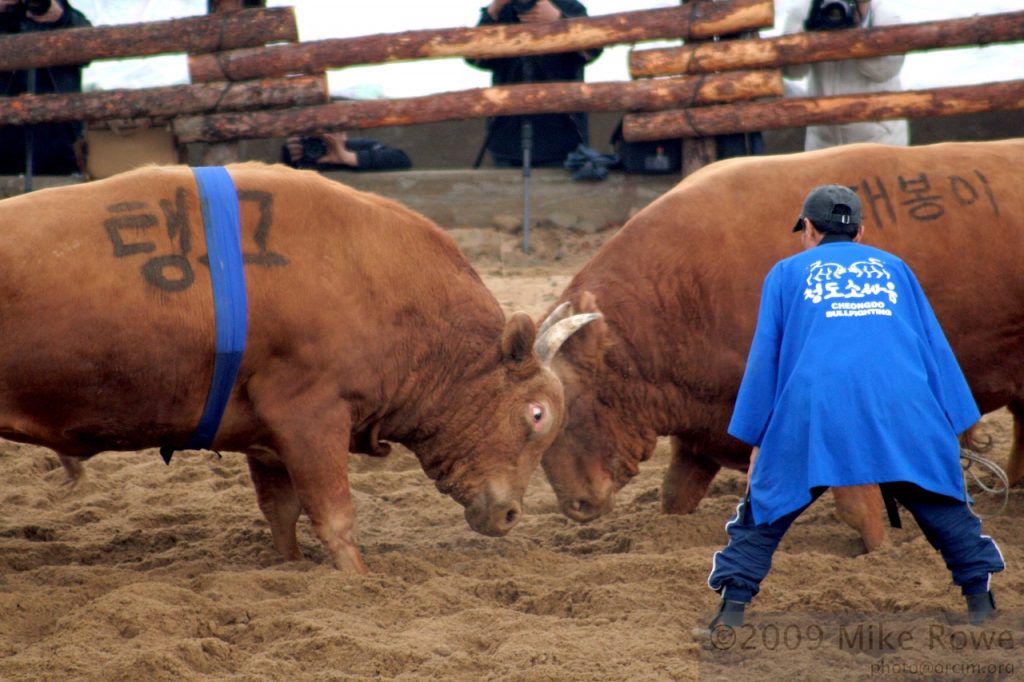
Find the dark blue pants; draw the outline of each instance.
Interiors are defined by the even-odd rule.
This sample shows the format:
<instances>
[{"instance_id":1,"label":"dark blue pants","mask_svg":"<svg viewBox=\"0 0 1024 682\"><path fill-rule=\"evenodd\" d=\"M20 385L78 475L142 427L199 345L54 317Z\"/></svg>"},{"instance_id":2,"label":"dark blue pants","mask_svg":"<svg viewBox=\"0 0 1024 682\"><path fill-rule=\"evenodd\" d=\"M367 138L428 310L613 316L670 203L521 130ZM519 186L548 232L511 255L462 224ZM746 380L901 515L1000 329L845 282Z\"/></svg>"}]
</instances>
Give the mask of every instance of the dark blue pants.
<instances>
[{"instance_id":1,"label":"dark blue pants","mask_svg":"<svg viewBox=\"0 0 1024 682\"><path fill-rule=\"evenodd\" d=\"M981 533L981 522L965 502L927 491L911 483L883 483L883 490L901 503L914 517L927 539L942 555L956 585L960 586L964 595L983 593L989 589L990 573L1002 571L1005 567L1000 550L994 541ZM731 601L749 602L758 592L760 584L770 571L772 557L783 537L795 519L827 489L818 487L812 491L811 503L768 524L754 525L748 494L738 507L736 513L726 526L730 543L714 555L712 570L708 580L709 586Z\"/></svg>"}]
</instances>

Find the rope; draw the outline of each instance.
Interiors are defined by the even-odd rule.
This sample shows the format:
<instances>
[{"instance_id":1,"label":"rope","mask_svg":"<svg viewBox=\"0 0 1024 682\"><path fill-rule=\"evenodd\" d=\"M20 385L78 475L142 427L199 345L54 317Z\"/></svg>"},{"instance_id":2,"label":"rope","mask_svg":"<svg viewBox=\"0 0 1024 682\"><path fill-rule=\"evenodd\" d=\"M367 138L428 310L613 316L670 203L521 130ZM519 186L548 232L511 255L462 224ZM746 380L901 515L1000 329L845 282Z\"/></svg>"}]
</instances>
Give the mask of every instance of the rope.
<instances>
[{"instance_id":1,"label":"rope","mask_svg":"<svg viewBox=\"0 0 1024 682\"><path fill-rule=\"evenodd\" d=\"M960 457L964 461L963 468L965 472L969 473L976 484L986 493L993 494L1003 493L1003 503L995 514L997 515L1003 512L1008 504L1009 496L1009 484L1007 475L998 464L966 448L960 448ZM991 487L982 481L978 473L972 468L975 463L988 469L999 481L1002 485L1001 489L995 486Z\"/></svg>"}]
</instances>

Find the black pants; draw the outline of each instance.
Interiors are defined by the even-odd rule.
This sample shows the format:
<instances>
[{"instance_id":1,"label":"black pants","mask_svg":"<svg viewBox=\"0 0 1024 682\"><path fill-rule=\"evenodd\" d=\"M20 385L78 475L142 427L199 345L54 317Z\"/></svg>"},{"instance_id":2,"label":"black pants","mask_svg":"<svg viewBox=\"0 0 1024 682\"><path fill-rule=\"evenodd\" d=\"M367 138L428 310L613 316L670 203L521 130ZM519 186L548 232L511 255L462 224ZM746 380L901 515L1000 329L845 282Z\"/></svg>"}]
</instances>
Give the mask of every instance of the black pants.
<instances>
[{"instance_id":1,"label":"black pants","mask_svg":"<svg viewBox=\"0 0 1024 682\"><path fill-rule=\"evenodd\" d=\"M960 586L964 595L987 592L990 574L1005 569L1001 552L991 537L981 534L981 522L965 502L927 491L913 483L883 483L883 489L911 512L928 540L942 555L955 583ZM758 593L760 584L770 571L773 554L790 526L827 488L812 489L812 502L768 524L753 524L749 494L743 499L726 527L730 540L725 548L714 555L712 570L708 580L710 586L728 600L748 602Z\"/></svg>"}]
</instances>

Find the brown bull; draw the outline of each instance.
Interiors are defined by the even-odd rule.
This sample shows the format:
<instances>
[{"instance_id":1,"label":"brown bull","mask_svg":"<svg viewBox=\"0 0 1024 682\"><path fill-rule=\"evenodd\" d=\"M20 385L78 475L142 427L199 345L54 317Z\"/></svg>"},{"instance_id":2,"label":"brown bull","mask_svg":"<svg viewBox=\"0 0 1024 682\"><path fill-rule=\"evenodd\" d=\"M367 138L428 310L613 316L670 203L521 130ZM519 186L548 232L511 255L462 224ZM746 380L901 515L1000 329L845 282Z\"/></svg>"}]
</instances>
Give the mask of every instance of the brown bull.
<instances>
[{"instance_id":1,"label":"brown bull","mask_svg":"<svg viewBox=\"0 0 1024 682\"><path fill-rule=\"evenodd\" d=\"M469 526L487 535L503 535L517 523L527 482L563 420L562 385L534 350L536 329L525 313L506 316L449 236L428 220L392 201L353 190L310 173L256 163L228 167L237 190L248 303L248 342L213 448L246 453L259 505L268 520L275 545L287 559L301 558L294 526L304 511L336 566L366 572L354 536L354 514L347 476L349 451L387 454L385 439L408 445L439 489L463 505ZM72 478L81 474L80 461L104 450L134 450L156 446L182 447L201 417L213 371L215 330L209 263L195 180L187 167L151 168L93 183L41 191L0 202L0 436L56 450ZM540 347L553 354L559 345L549 337Z\"/></svg>"},{"instance_id":2,"label":"brown bull","mask_svg":"<svg viewBox=\"0 0 1024 682\"><path fill-rule=\"evenodd\" d=\"M761 283L774 262L799 250L798 237L791 230L809 188L834 182L855 188L864 206L865 241L903 257L917 274L949 338L983 413L1007 405L1016 418L1024 413L1024 277L1018 276L1024 256L1024 139L985 143L952 143L912 148L860 145L786 156L734 159L713 164L692 175L631 219L578 273L558 300L577 311L600 311L605 317L571 337L552 366L564 382L567 424L541 462L566 515L584 522L610 510L614 495L653 452L657 436L671 436L672 460L663 485L662 506L669 514L694 511L720 467L746 470L750 448L725 434L755 325ZM877 487L838 489L835 494L840 515L860 531L869 549L884 541ZM1020 422L1017 418L1008 474L1014 483L1024 477Z\"/></svg>"}]
</instances>

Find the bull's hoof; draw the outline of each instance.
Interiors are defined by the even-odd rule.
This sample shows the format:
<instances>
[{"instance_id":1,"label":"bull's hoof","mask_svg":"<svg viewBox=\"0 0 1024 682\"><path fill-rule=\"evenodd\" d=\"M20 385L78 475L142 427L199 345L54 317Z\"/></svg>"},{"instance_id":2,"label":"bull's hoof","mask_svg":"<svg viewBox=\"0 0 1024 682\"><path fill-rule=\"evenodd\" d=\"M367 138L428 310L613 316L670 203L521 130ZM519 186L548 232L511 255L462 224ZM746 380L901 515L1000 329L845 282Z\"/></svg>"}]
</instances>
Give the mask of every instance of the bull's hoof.
<instances>
[{"instance_id":1,"label":"bull's hoof","mask_svg":"<svg viewBox=\"0 0 1024 682\"><path fill-rule=\"evenodd\" d=\"M888 535L883 531L878 535L871 534L862 536L862 539L867 553L871 553L879 550L885 547L889 544L888 539Z\"/></svg>"},{"instance_id":2,"label":"bull's hoof","mask_svg":"<svg viewBox=\"0 0 1024 682\"><path fill-rule=\"evenodd\" d=\"M688 496L680 496L673 491L663 490L661 497L661 509L663 513L673 515L685 515L693 513L699 504L699 499L695 501Z\"/></svg>"},{"instance_id":3,"label":"bull's hoof","mask_svg":"<svg viewBox=\"0 0 1024 682\"><path fill-rule=\"evenodd\" d=\"M60 461L66 473L66 478L60 485L69 489L74 489L84 479L85 470L82 462L78 459L62 455L58 455Z\"/></svg>"}]
</instances>

